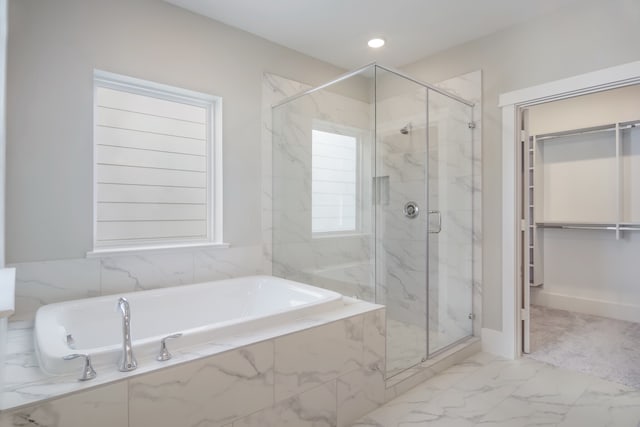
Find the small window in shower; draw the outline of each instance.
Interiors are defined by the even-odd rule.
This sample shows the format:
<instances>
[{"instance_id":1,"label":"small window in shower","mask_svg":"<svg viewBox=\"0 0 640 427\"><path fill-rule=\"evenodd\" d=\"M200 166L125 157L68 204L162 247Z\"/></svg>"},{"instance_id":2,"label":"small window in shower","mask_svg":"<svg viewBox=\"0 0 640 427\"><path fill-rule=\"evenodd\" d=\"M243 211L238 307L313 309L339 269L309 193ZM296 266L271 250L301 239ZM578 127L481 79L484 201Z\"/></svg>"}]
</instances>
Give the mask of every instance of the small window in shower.
<instances>
[{"instance_id":1,"label":"small window in shower","mask_svg":"<svg viewBox=\"0 0 640 427\"><path fill-rule=\"evenodd\" d=\"M312 129L312 233L317 234L329 234L352 233L358 231L358 217L359 181L358 177L359 163L359 150L358 137L352 133Z\"/></svg>"}]
</instances>

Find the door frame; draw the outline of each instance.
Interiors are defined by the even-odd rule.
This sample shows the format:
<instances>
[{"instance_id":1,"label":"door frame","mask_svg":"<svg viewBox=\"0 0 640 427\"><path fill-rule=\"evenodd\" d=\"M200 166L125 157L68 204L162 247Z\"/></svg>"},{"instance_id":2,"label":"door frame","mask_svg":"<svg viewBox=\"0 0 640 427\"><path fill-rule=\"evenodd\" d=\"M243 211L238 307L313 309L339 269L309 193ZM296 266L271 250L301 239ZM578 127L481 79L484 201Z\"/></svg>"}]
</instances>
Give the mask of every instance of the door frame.
<instances>
[{"instance_id":1,"label":"door frame","mask_svg":"<svg viewBox=\"0 0 640 427\"><path fill-rule=\"evenodd\" d=\"M520 236L521 200L520 148L519 128L521 113L524 108L543 103L640 83L640 61L628 63L502 94L499 97L499 106L502 110L502 332L490 331L492 339L482 345L485 350L508 358L518 358L522 355L521 313L522 295L520 278L522 245Z\"/></svg>"}]
</instances>

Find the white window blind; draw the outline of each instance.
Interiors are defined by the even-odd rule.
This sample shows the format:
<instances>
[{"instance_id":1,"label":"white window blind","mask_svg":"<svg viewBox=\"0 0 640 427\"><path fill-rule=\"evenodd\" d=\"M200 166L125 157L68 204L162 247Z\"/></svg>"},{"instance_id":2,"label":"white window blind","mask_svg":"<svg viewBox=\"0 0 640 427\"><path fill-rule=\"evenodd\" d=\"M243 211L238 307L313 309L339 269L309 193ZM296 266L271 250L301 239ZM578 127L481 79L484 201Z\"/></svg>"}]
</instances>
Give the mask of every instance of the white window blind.
<instances>
[{"instance_id":1,"label":"white window blind","mask_svg":"<svg viewBox=\"0 0 640 427\"><path fill-rule=\"evenodd\" d=\"M312 133L312 233L329 233L352 232L357 231L358 147L358 139L353 136L328 132L314 129Z\"/></svg>"},{"instance_id":2,"label":"white window blind","mask_svg":"<svg viewBox=\"0 0 640 427\"><path fill-rule=\"evenodd\" d=\"M94 115L95 234L94 247L142 246L212 240L213 233L212 136L212 124L213 99L195 98L182 94L180 89L168 90L151 83L146 88L144 84L125 84L100 77L95 80Z\"/></svg>"}]
</instances>

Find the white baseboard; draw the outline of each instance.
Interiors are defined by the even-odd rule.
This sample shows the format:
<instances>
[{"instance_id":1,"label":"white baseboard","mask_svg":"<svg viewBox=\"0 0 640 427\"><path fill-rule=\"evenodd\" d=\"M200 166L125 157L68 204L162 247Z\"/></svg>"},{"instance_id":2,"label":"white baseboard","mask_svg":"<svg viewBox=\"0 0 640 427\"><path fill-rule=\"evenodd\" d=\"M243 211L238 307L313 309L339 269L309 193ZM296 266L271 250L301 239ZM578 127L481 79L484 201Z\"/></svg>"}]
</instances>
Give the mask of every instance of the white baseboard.
<instances>
[{"instance_id":1,"label":"white baseboard","mask_svg":"<svg viewBox=\"0 0 640 427\"><path fill-rule=\"evenodd\" d=\"M515 356L512 344L512 340L506 340L505 334L501 331L486 328L482 328L481 333L482 351L486 352L509 359L514 359Z\"/></svg>"},{"instance_id":2,"label":"white baseboard","mask_svg":"<svg viewBox=\"0 0 640 427\"><path fill-rule=\"evenodd\" d=\"M605 317L621 320L640 323L640 305L630 304L585 298L549 292L541 289L531 293L531 304L552 308L571 311Z\"/></svg>"}]
</instances>

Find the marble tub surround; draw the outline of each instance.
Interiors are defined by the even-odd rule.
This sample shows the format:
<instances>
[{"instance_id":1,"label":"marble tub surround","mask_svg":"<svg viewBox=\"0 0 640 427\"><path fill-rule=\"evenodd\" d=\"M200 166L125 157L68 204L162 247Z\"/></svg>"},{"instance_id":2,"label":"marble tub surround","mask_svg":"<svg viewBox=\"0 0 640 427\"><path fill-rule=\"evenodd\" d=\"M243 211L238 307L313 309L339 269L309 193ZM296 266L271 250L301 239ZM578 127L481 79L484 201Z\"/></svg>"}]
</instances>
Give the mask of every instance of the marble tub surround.
<instances>
[{"instance_id":1,"label":"marble tub surround","mask_svg":"<svg viewBox=\"0 0 640 427\"><path fill-rule=\"evenodd\" d=\"M65 376L47 376L39 369L33 347L33 330L19 323L11 324L6 362L4 390L0 396L0 410L6 411L14 408L38 406L43 402L72 393L82 392L99 386L121 381L133 381L146 375L153 376L178 366L188 366L202 359L214 358L230 351L239 351L237 360L248 357L242 353L242 348L258 343L269 341L274 345L272 353L283 346L303 354L313 333L317 333L317 341L324 338L334 340L324 346L312 347L324 351L346 352L350 357L340 357L327 354L319 359L324 362L315 367L304 365L294 372L285 371L282 376L275 374L273 385L275 395L275 387L288 390L285 394L290 397L315 385L303 383L299 387L290 385L290 375L313 377L318 369L325 373L322 378L325 382L359 369L375 369L385 363L379 360L365 364L366 355L377 354L384 360L384 350L379 349L380 340L373 331L379 331L380 317L384 318L384 309L376 305L344 297L343 303L330 309L308 313L289 323L275 325L218 339L203 345L172 351L173 358L165 363L152 360L140 360L138 369L128 373L119 372L114 365L112 370L100 369L95 379L87 382L76 382L77 375ZM338 325L343 325L343 336L353 338L335 341L333 334L341 330ZM347 359L353 361L348 372L338 365ZM338 348L339 343L351 343L351 350ZM296 340L291 338L298 335L302 344L296 345ZM270 369L276 372L274 361ZM359 348L359 355L353 348ZM185 379L191 375L186 372Z\"/></svg>"},{"instance_id":2,"label":"marble tub surround","mask_svg":"<svg viewBox=\"0 0 640 427\"><path fill-rule=\"evenodd\" d=\"M448 426L475 426L498 427L540 426L569 427L634 427L640 424L640 391L588 375L570 371L528 359L507 360L485 353L480 353L460 363L451 367L353 423L353 427Z\"/></svg>"},{"instance_id":3,"label":"marble tub surround","mask_svg":"<svg viewBox=\"0 0 640 427\"><path fill-rule=\"evenodd\" d=\"M257 245L244 247L183 249L141 252L137 254L115 255L104 257L20 263L11 265L16 268L16 311L10 320L15 321L32 321L37 310L41 305L70 300L181 285L257 274L261 273L261 248Z\"/></svg>"}]
</instances>

